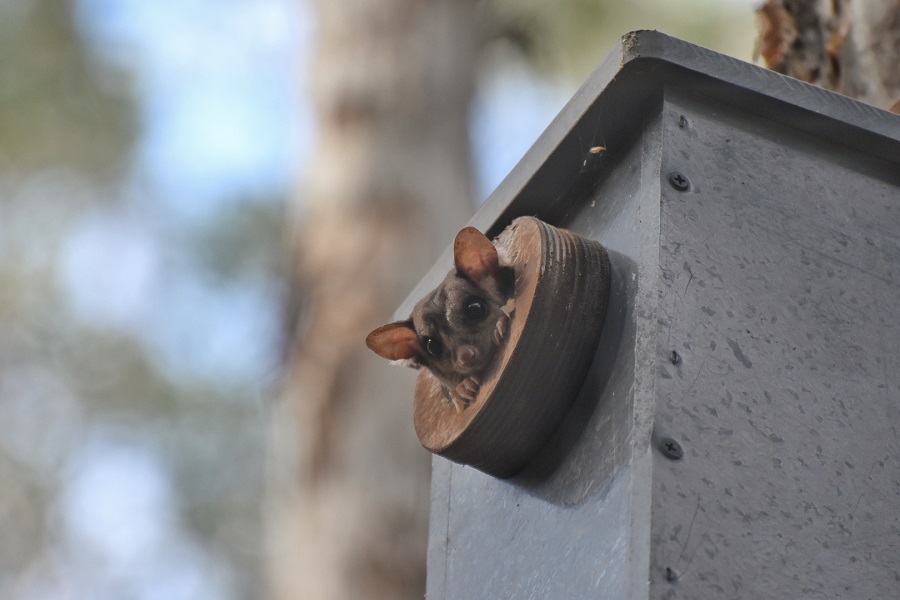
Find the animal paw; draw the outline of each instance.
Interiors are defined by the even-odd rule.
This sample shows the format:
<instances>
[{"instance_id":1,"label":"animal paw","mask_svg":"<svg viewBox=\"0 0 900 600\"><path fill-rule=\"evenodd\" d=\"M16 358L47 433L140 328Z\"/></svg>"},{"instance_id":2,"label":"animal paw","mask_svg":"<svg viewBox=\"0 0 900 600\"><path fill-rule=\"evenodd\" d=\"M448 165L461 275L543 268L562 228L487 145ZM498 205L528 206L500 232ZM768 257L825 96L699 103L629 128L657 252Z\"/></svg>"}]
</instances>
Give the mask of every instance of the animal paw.
<instances>
[{"instance_id":1,"label":"animal paw","mask_svg":"<svg viewBox=\"0 0 900 600\"><path fill-rule=\"evenodd\" d=\"M469 377L455 387L450 394L451 401L458 415L459 414L474 401L480 388L481 382L474 377Z\"/></svg>"},{"instance_id":2,"label":"animal paw","mask_svg":"<svg viewBox=\"0 0 900 600\"><path fill-rule=\"evenodd\" d=\"M512 316L515 310L515 300L511 298L501 308L501 314L497 321L494 332L493 338L496 345L501 345L507 334L509 329L509 324Z\"/></svg>"},{"instance_id":3,"label":"animal paw","mask_svg":"<svg viewBox=\"0 0 900 600\"><path fill-rule=\"evenodd\" d=\"M511 318L514 312L515 312L516 302L514 298L510 298L501 308L501 310L507 317Z\"/></svg>"}]
</instances>

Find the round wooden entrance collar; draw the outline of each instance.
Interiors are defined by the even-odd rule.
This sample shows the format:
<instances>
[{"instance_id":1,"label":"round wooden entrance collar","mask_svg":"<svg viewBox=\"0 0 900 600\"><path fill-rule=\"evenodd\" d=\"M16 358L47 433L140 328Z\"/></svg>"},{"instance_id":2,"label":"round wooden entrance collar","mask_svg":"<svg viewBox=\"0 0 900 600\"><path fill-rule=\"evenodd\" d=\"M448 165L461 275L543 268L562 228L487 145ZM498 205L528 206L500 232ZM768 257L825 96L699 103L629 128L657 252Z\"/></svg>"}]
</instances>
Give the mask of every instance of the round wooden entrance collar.
<instances>
[{"instance_id":1,"label":"round wooden entrance collar","mask_svg":"<svg viewBox=\"0 0 900 600\"><path fill-rule=\"evenodd\" d=\"M603 245L530 217L522 217L515 220L495 241L498 251L514 269L516 276L516 307L502 352L484 376L476 399L459 414L446 399L436 378L426 369L420 370L415 391L414 424L421 443L428 450L457 462L470 465L496 477L510 477L527 465L557 429L578 393L594 354L602 329L609 297L609 260Z\"/></svg>"}]
</instances>

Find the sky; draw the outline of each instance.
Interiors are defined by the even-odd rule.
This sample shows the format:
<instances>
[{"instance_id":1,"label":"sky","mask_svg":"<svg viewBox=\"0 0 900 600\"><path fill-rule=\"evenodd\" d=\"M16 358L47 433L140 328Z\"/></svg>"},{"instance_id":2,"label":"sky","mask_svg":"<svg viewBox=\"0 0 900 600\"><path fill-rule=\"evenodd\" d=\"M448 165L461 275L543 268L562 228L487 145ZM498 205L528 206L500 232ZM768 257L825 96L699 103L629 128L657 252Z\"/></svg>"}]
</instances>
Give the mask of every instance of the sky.
<instances>
[{"instance_id":1,"label":"sky","mask_svg":"<svg viewBox=\"0 0 900 600\"><path fill-rule=\"evenodd\" d=\"M217 285L198 277L199 265L191 264L180 244L241 203L280 201L293 184L296 169L311 149L312 116L297 87L308 50L310 23L301 3L290 0L193 0L158 2L135 0L77 0L77 22L94 52L103 60L134 72L141 134L131 165L125 204L112 211L105 207L85 217L69 236L62 278L74 309L86 320L133 329L149 346L160 367L174 377L203 375L219 378L224 373L238 384L254 381L274 367L270 350L277 335L277 311L270 310L271 298L279 293L277 281L249 286Z\"/></svg>"}]
</instances>

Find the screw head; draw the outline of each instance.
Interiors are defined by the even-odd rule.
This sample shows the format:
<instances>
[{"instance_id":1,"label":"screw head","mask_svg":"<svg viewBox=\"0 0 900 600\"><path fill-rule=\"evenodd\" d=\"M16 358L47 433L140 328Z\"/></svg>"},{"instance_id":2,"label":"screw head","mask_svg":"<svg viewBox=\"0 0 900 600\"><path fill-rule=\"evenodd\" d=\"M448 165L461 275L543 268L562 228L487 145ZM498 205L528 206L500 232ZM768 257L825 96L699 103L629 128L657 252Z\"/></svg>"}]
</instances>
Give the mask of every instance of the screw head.
<instances>
[{"instance_id":1,"label":"screw head","mask_svg":"<svg viewBox=\"0 0 900 600\"><path fill-rule=\"evenodd\" d=\"M690 182L688 178L680 172L675 171L670 173L668 178L670 183L676 190L681 191L687 191L690 187Z\"/></svg>"},{"instance_id":2,"label":"screw head","mask_svg":"<svg viewBox=\"0 0 900 600\"><path fill-rule=\"evenodd\" d=\"M667 458L671 460L680 460L683 456L683 450L680 444L675 440L671 438L664 438L660 440L658 447L662 454Z\"/></svg>"}]
</instances>

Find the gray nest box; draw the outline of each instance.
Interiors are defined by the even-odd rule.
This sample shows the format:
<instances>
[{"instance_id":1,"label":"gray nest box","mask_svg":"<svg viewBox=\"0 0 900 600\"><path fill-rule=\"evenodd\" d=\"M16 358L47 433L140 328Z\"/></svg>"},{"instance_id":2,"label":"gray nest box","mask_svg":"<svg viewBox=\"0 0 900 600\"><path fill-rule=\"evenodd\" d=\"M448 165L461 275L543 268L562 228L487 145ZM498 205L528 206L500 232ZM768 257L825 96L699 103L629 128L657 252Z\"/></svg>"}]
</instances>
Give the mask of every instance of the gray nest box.
<instances>
[{"instance_id":1,"label":"gray nest box","mask_svg":"<svg viewBox=\"0 0 900 600\"><path fill-rule=\"evenodd\" d=\"M602 333L585 375L558 428L522 470L505 479L439 457L434 459L427 587L428 600L819 598L884 599L900 595L900 117L763 69L654 32L628 33L471 220L472 225L495 236L519 216L531 216L602 244L608 253L609 293ZM446 274L446 260L422 283L423 290Z\"/></svg>"}]
</instances>

